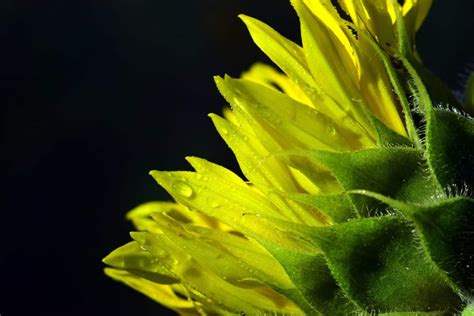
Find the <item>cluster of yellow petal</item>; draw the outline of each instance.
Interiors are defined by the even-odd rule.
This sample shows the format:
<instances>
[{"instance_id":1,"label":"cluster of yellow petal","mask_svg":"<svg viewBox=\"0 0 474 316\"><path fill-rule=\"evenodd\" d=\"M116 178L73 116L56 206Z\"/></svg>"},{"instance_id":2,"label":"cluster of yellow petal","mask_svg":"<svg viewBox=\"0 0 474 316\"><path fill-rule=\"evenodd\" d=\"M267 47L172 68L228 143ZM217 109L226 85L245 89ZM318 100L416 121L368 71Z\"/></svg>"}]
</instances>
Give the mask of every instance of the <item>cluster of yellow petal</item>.
<instances>
[{"instance_id":1,"label":"cluster of yellow petal","mask_svg":"<svg viewBox=\"0 0 474 316\"><path fill-rule=\"evenodd\" d=\"M296 315L301 314L299 308L273 289L290 289L294 287L283 269L273 257L258 244L246 238L240 233L212 218L198 212L192 212L182 204L162 202L151 202L142 205L131 211L128 216L140 232L131 233L133 241L117 249L103 260L112 267L105 270L110 277L123 282L162 304L184 315L209 314L226 314L229 310L235 313L242 311L254 313L274 311ZM247 231L264 230L261 223L252 225L251 217L241 220L241 224L247 224ZM221 207L214 202L200 209L211 207L217 210ZM276 239L281 238L276 231L272 237Z\"/></svg>"},{"instance_id":2,"label":"cluster of yellow petal","mask_svg":"<svg viewBox=\"0 0 474 316\"><path fill-rule=\"evenodd\" d=\"M254 41L283 72L267 65L256 64L239 79L215 77L217 87L232 107L224 110L224 118L212 113L210 116L219 133L235 154L247 182L225 168L197 158L187 158L196 172L150 172L156 181L171 194L177 203L154 202L142 205L128 214L139 232L131 233L134 241L113 251L104 261L112 267L105 269L108 275L125 283L164 305L184 315L237 313L262 314L269 313L299 315L304 313L283 294L293 290L294 286L283 268L259 243L263 240L297 251L314 253L320 251L295 236L279 223L283 222L313 226L330 225L334 218L323 210L305 205L297 195L336 195L341 192L340 186L329 171L309 160L301 153L308 150L351 151L378 146L374 120L382 123L401 136L408 135L389 65L391 55L414 53L414 35L427 13L432 0L405 0L401 6L396 0L340 0L339 4L351 19L343 18L329 0L292 0L293 5L301 21L302 46L290 41L262 22L246 16L240 16L247 26Z\"/></svg>"},{"instance_id":3,"label":"cluster of yellow petal","mask_svg":"<svg viewBox=\"0 0 474 316\"><path fill-rule=\"evenodd\" d=\"M343 0L339 2L343 9L347 12L354 23L362 30L370 33L386 50L394 52L400 48L400 43L402 35L401 32L406 32L408 36L407 40L411 49L414 49L414 38L416 31L418 31L427 15L433 0L409 0L403 1L403 5L400 6L396 0L382 0L378 1L358 0ZM397 24L397 19L402 19L404 24ZM400 26L406 29L400 31Z\"/></svg>"}]
</instances>

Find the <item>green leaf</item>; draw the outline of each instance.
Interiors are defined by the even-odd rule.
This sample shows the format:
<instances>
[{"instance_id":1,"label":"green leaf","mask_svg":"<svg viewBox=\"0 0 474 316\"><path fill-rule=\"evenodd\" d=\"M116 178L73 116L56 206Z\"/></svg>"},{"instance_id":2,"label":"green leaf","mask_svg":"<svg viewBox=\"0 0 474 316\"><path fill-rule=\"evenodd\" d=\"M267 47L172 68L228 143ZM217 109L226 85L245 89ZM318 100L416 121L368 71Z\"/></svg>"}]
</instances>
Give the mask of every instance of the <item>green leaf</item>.
<instances>
[{"instance_id":1,"label":"green leaf","mask_svg":"<svg viewBox=\"0 0 474 316\"><path fill-rule=\"evenodd\" d=\"M347 153L334 153L318 151L310 152L305 154L315 159L330 170L345 190L366 190L382 194L398 200L423 203L439 196L442 192L433 178L429 176L424 169L424 161L422 152L411 148L403 147L399 148L377 148ZM368 216L377 215L373 212L383 212L380 204L372 199L361 196L355 196L351 198L361 216Z\"/></svg>"},{"instance_id":2,"label":"green leaf","mask_svg":"<svg viewBox=\"0 0 474 316\"><path fill-rule=\"evenodd\" d=\"M459 298L446 282L444 277L435 271L425 256L419 251L416 240L412 233L413 227L406 221L400 218L392 217L365 218L327 227L314 229L313 237L321 248L325 256L332 274L340 286L350 298L368 311L388 312L393 310L402 311L444 311L460 305Z\"/></svg>"},{"instance_id":3,"label":"green leaf","mask_svg":"<svg viewBox=\"0 0 474 316\"><path fill-rule=\"evenodd\" d=\"M470 189L474 187L474 121L470 118L464 117L459 114L444 110L434 110L428 118L426 134L427 159L440 184L447 190L461 191L466 187Z\"/></svg>"}]
</instances>

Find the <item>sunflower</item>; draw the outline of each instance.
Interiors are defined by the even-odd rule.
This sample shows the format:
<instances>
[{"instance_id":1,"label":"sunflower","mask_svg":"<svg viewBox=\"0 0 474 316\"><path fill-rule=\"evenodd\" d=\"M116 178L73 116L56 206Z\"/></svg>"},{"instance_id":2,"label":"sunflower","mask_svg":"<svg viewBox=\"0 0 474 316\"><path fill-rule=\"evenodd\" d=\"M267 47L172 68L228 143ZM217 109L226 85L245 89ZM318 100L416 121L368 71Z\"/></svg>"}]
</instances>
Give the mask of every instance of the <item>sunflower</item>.
<instances>
[{"instance_id":1,"label":"sunflower","mask_svg":"<svg viewBox=\"0 0 474 316\"><path fill-rule=\"evenodd\" d=\"M401 4L394 0L338 0L336 6L329 0L293 0L292 4L301 22L301 45L292 42L264 23L244 15L240 16L257 46L273 61L276 67L257 63L237 79L227 76L214 78L218 88L229 104L222 116L209 114L217 130L235 155L245 179L223 167L197 157L186 158L195 171L150 171L151 176L174 198L174 202L148 202L126 214L138 230L131 233L132 241L115 250L104 259L107 275L128 285L182 315L240 314L245 315L323 315L367 314L406 315L471 313L474 293L474 201L471 196L474 174L474 123L445 87L424 68L415 44L415 36L430 8L431 0L406 0ZM466 105L471 107L473 92L467 91Z\"/></svg>"}]
</instances>

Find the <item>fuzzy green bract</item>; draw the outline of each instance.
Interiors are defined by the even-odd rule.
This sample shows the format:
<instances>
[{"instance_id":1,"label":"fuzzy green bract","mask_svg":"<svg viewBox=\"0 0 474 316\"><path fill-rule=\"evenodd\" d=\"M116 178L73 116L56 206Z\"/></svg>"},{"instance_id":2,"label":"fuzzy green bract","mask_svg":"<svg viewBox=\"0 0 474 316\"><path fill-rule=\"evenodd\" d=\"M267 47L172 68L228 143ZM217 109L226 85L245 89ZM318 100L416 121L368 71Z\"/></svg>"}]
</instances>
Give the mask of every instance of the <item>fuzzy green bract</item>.
<instances>
[{"instance_id":1,"label":"fuzzy green bract","mask_svg":"<svg viewBox=\"0 0 474 316\"><path fill-rule=\"evenodd\" d=\"M104 259L107 275L126 284L181 315L474 315L474 122L468 113L473 113L474 80L470 76L463 101L457 101L446 87L424 68L415 44L415 35L429 11L431 0L380 1L358 0L338 0L336 8L330 0L293 0L292 4L301 22L302 45L294 43L261 21L240 15L257 47L266 53L279 69L258 62L239 78L215 77L216 85L230 106L224 109L223 117L215 114L209 115L219 134L234 153L244 176L195 156L186 158L195 171L152 171L150 176L173 197L174 202L150 202L139 206L127 214L137 230L131 233L132 241L116 249Z\"/></svg>"}]
</instances>

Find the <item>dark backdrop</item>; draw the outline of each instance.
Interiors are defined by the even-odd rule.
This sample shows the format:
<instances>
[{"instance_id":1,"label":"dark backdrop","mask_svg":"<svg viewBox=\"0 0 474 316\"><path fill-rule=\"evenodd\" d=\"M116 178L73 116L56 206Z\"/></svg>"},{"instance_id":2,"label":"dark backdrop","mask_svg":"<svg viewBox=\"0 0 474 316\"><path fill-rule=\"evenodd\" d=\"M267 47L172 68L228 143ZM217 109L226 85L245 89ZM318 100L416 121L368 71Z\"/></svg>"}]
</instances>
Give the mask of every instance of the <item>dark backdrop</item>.
<instances>
[{"instance_id":1,"label":"dark backdrop","mask_svg":"<svg viewBox=\"0 0 474 316\"><path fill-rule=\"evenodd\" d=\"M173 1L151 0L74 0L68 1L2 0L0 6L0 29L1 123L0 127L1 177L0 312L1 316L24 315L157 315L164 312L156 303L128 288L105 277L102 272L101 258L114 248L128 241L131 225L123 219L126 211L144 201L168 198L146 173L152 169L171 170L188 168L183 159L184 155L197 155L237 170L233 157L219 138L206 114L220 111L224 102L214 87L212 75L228 73L236 76L256 60L267 60L252 43L243 25L235 16L242 12L262 19L293 39L298 39L298 22L286 0L195 0ZM418 44L427 65L449 83L452 89L461 89L463 75L472 59L473 1L438 1L420 34Z\"/></svg>"}]
</instances>

